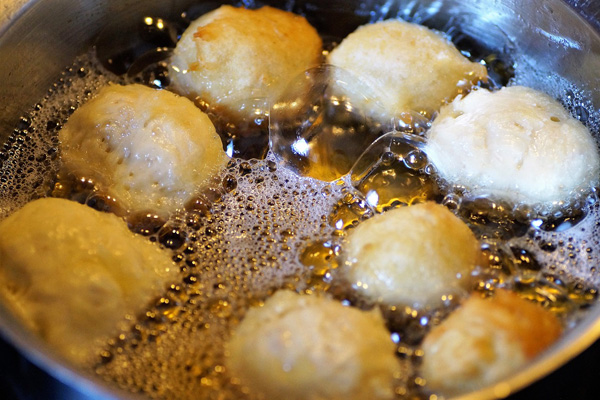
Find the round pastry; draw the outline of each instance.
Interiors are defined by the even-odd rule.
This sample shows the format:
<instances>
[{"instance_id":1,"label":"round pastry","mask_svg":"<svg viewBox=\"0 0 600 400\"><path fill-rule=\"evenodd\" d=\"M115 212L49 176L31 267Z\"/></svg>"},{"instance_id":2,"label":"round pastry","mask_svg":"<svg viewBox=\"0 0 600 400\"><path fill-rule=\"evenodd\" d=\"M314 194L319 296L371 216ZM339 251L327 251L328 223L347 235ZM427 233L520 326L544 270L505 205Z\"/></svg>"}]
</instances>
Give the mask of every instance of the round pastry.
<instances>
[{"instance_id":1,"label":"round pastry","mask_svg":"<svg viewBox=\"0 0 600 400\"><path fill-rule=\"evenodd\" d=\"M498 91L477 90L462 98L458 98L450 104L442 108L427 134L428 141L425 149L430 161L436 168L441 178L450 183L467 187L472 195L489 195L493 198L517 204L540 205L544 209L551 209L569 200L598 181L600 162L596 143L587 129L567 112L557 101L536 90L520 86L504 87Z\"/></svg>"},{"instance_id":2,"label":"round pastry","mask_svg":"<svg viewBox=\"0 0 600 400\"><path fill-rule=\"evenodd\" d=\"M198 97L216 109L221 108L232 114L244 112L240 108L242 100L255 97L265 97L274 102L293 78L308 69L319 64L322 50L322 42L316 30L302 17L291 13L267 6L254 10L223 5L219 8L202 16L191 24L184 33L176 47L172 59L172 82L176 91L191 98Z\"/></svg>"},{"instance_id":3,"label":"round pastry","mask_svg":"<svg viewBox=\"0 0 600 400\"><path fill-rule=\"evenodd\" d=\"M289 291L279 291L266 301L262 307L250 309L235 331L229 344L227 364L232 373L254 393L269 399L312 400L338 400L393 399L394 374L398 372L399 364L395 357L395 347L378 311L365 312L324 297L302 295Z\"/></svg>"},{"instance_id":4,"label":"round pastry","mask_svg":"<svg viewBox=\"0 0 600 400\"><path fill-rule=\"evenodd\" d=\"M483 65L471 62L458 51L451 42L439 34L423 26L396 19L361 26L346 38L329 55L328 62L353 74L356 78L371 87L375 98L368 99L361 95L362 90L353 91L351 82L342 88L357 106L366 110L371 114L379 114L378 119L389 119L411 111L432 113L438 110L443 103L451 100L458 94L487 79L487 71Z\"/></svg>"},{"instance_id":5,"label":"round pastry","mask_svg":"<svg viewBox=\"0 0 600 400\"><path fill-rule=\"evenodd\" d=\"M95 97L75 111L59 134L62 147L62 160L65 169L79 176L91 177L102 191L114 197L129 211L153 211L164 216L183 206L195 193L226 165L228 159L222 148L222 143L207 115L203 113L189 100L164 90L156 90L136 84L126 86L110 85L102 89Z\"/></svg>"},{"instance_id":6,"label":"round pastry","mask_svg":"<svg viewBox=\"0 0 600 400\"><path fill-rule=\"evenodd\" d=\"M349 282L361 296L372 301L390 305L408 305L417 308L440 305L443 295L459 293L468 288L471 271L479 261L480 245L466 224L444 207L432 202L398 208L376 216L359 224L350 234L343 249L346 262L340 271L345 280Z\"/></svg>"},{"instance_id":7,"label":"round pastry","mask_svg":"<svg viewBox=\"0 0 600 400\"><path fill-rule=\"evenodd\" d=\"M147 240L130 232L124 222L113 214L99 212L78 203L63 199L47 198L32 201L0 223L0 295L19 318L65 357L79 365L92 361L109 339L131 324L130 318L137 316L178 274L178 269L168 254Z\"/></svg>"},{"instance_id":8,"label":"round pastry","mask_svg":"<svg viewBox=\"0 0 600 400\"><path fill-rule=\"evenodd\" d=\"M549 346L560 336L562 329L559 321L555 316L541 307L505 290L498 290L493 298L486 299L473 295L444 321L430 332L423 342L424 355L421 371L429 389L450 396L484 387L508 376Z\"/></svg>"}]
</instances>

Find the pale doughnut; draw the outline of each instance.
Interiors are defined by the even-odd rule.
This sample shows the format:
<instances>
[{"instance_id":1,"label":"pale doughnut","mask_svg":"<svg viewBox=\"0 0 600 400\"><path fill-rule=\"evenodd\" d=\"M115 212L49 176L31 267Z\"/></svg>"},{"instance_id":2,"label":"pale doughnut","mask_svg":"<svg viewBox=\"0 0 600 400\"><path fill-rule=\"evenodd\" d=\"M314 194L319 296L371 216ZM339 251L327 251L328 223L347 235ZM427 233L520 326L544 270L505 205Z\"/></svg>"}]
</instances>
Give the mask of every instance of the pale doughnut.
<instances>
[{"instance_id":1,"label":"pale doughnut","mask_svg":"<svg viewBox=\"0 0 600 400\"><path fill-rule=\"evenodd\" d=\"M569 201L579 190L590 188L598 179L600 164L596 142L586 128L569 114L557 101L536 90L520 86L512 86L494 92L478 90L443 107L427 134L426 153L442 179L450 183L467 187L473 195L490 195L494 198L517 204L540 205L547 209L552 208L560 202Z\"/></svg>"},{"instance_id":2,"label":"pale doughnut","mask_svg":"<svg viewBox=\"0 0 600 400\"><path fill-rule=\"evenodd\" d=\"M471 62L460 53L449 40L423 26L395 19L362 26L345 38L329 55L328 62L349 71L359 80L371 87L374 97L369 101L360 96L361 90L353 90L353 83L349 82L346 90L356 106L375 114L379 113L376 102L383 108L381 118L397 117L401 114L411 111L426 111L430 113L438 110L443 103L451 100L463 90L468 90L479 81L487 79L487 72L483 65Z\"/></svg>"},{"instance_id":3,"label":"pale doughnut","mask_svg":"<svg viewBox=\"0 0 600 400\"><path fill-rule=\"evenodd\" d=\"M62 160L66 169L80 175L93 178L102 190L113 196L131 211L152 211L164 215L184 206L200 187L207 184L210 178L224 167L228 160L214 127L207 115L203 113L189 100L164 90L156 90L138 84L126 86L110 85L104 88L92 99L75 111L59 134L62 147Z\"/></svg>"},{"instance_id":4,"label":"pale doughnut","mask_svg":"<svg viewBox=\"0 0 600 400\"><path fill-rule=\"evenodd\" d=\"M444 207L432 202L411 206L401 207L376 216L359 224L349 235L347 242L343 248L345 263L340 273L357 291L360 295L373 301L391 305L407 305L419 308L439 305L442 296L459 292L468 287L470 280L470 272L479 261L480 245L466 224Z\"/></svg>"},{"instance_id":5,"label":"pale doughnut","mask_svg":"<svg viewBox=\"0 0 600 400\"><path fill-rule=\"evenodd\" d=\"M130 232L124 222L113 214L99 212L78 203L62 199L49 198L32 201L0 223L0 295L19 318L66 358L79 365L93 361L108 339L130 326L131 322L125 316L135 317L177 277L178 269L168 254L147 240Z\"/></svg>"},{"instance_id":6,"label":"pale doughnut","mask_svg":"<svg viewBox=\"0 0 600 400\"><path fill-rule=\"evenodd\" d=\"M421 371L429 389L450 396L484 387L508 376L549 346L560 336L562 329L558 319L551 313L511 292L499 289L493 298L483 299L477 295L473 295L444 321L430 332L423 342L424 355Z\"/></svg>"},{"instance_id":7,"label":"pale doughnut","mask_svg":"<svg viewBox=\"0 0 600 400\"><path fill-rule=\"evenodd\" d=\"M321 55L322 42L315 29L302 17L291 13L267 6L254 10L223 5L219 8L200 17L187 28L176 47L172 59L172 82L176 91L191 98L198 97L207 102L213 107L220 107L235 115L239 110L241 100L256 97L265 97L274 102L295 77L306 70L319 64Z\"/></svg>"},{"instance_id":8,"label":"pale doughnut","mask_svg":"<svg viewBox=\"0 0 600 400\"><path fill-rule=\"evenodd\" d=\"M328 298L304 295L289 291L279 291L266 301L262 307L250 309L235 331L229 344L227 364L232 374L254 393L262 395L269 399L308 400L374 400L394 398L393 393L394 374L398 372L399 364L395 357L395 346L378 310L369 312L346 306Z\"/></svg>"}]
</instances>

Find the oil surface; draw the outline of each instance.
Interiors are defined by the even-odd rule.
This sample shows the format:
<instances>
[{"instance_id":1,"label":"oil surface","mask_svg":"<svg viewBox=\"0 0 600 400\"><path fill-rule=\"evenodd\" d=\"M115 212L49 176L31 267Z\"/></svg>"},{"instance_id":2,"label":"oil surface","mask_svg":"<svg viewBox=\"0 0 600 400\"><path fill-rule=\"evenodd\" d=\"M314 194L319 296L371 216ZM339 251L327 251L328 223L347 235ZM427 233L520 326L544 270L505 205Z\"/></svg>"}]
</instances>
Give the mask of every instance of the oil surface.
<instances>
[{"instance_id":1,"label":"oil surface","mask_svg":"<svg viewBox=\"0 0 600 400\"><path fill-rule=\"evenodd\" d=\"M515 217L513 210L487 199L467 199L459 193L445 193L433 176L425 155L418 149L419 132L405 132L389 140L383 138L364 153L351 171L332 184L303 176L287 168L285 161L268 152L263 143L239 141L240 126L222 129L223 141L230 154L237 156L189 210L178 212L167 221L129 219L130 227L170 252L182 271L180 277L130 327L109 342L93 364L84 367L127 391L142 392L156 399L229 399L252 398L228 372L224 363L225 343L249 307L258 304L279 288L290 288L303 292L327 291L342 302L365 308L374 307L355 298L346 286L336 284L335 278L347 233L360 222L386 210L429 200L441 202L467 222L480 240L488 265L477 268L473 275L473 289L486 293L505 286L555 312L571 327L596 300L600 277L596 268L600 263L600 204L595 193L555 215ZM126 83L142 82L155 87L168 87L168 71L163 57L138 56L129 63L112 57L114 69L108 70L105 63L93 51L74 62L31 113L24 117L0 155L0 217L5 217L35 196L51 195L69 198L102 210L116 211L95 192L93 182L57 178L60 164L57 132L71 113L108 82ZM462 299L448 296L442 309L415 310L410 307L383 308L404 374L395 390L399 399L429 398L417 369L422 355L419 344L430 327L439 323ZM570 111L597 133L595 121L599 118L583 94L565 83L558 91ZM505 85L511 78L510 68L495 56L465 46L462 53L484 61L495 74L492 86ZM169 47L175 27L156 33L162 45ZM263 119L247 130L264 130ZM143 21L151 32L157 18ZM460 45L467 39L455 37ZM149 53L169 52L155 49Z\"/></svg>"}]
</instances>

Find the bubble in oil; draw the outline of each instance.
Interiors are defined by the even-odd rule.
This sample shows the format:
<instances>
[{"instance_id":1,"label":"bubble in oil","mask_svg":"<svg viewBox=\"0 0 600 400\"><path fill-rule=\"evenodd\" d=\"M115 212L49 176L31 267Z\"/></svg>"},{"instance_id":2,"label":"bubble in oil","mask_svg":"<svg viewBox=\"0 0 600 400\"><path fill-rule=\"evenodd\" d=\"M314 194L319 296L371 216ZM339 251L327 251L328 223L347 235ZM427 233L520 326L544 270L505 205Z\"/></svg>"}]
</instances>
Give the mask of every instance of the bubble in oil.
<instances>
[{"instance_id":1,"label":"bubble in oil","mask_svg":"<svg viewBox=\"0 0 600 400\"><path fill-rule=\"evenodd\" d=\"M160 89L168 87L170 83L168 60L172 53L170 49L166 47L162 47L150 51L135 60L128 69L127 73L128 77L132 78L134 83L141 83L153 88Z\"/></svg>"},{"instance_id":2,"label":"bubble in oil","mask_svg":"<svg viewBox=\"0 0 600 400\"><path fill-rule=\"evenodd\" d=\"M501 201L495 201L485 196L472 198L463 196L460 202L461 206L457 213L467 222L474 232L477 237L481 239L508 239L525 235L529 228L528 221L520 214L516 212L512 205Z\"/></svg>"},{"instance_id":3,"label":"bubble in oil","mask_svg":"<svg viewBox=\"0 0 600 400\"><path fill-rule=\"evenodd\" d=\"M515 278L510 287L522 297L532 302L536 303L558 315L566 315L574 311L577 306L570 298L567 290L556 284L543 278L523 277L520 276Z\"/></svg>"},{"instance_id":4,"label":"bubble in oil","mask_svg":"<svg viewBox=\"0 0 600 400\"><path fill-rule=\"evenodd\" d=\"M428 174L428 162L426 156L419 148L421 142L419 137L413 138L405 133L391 132L379 138L362 154L353 167L350 175L352 183L365 197L368 204L379 212L402 205L409 205L421 203L435 198L437 194L437 187L434 180Z\"/></svg>"},{"instance_id":5,"label":"bubble in oil","mask_svg":"<svg viewBox=\"0 0 600 400\"><path fill-rule=\"evenodd\" d=\"M331 285L332 277L332 271L338 268L339 265L338 258L340 254L340 246L332 241L312 241L300 252L300 262L308 268L310 275L307 284L307 291L313 292L316 291L327 291Z\"/></svg>"},{"instance_id":6,"label":"bubble in oil","mask_svg":"<svg viewBox=\"0 0 600 400\"><path fill-rule=\"evenodd\" d=\"M136 233L140 234L144 236L151 236L155 234L165 225L166 221L158 215L152 212L146 212L133 215L128 217L128 225L131 230Z\"/></svg>"},{"instance_id":7,"label":"bubble in oil","mask_svg":"<svg viewBox=\"0 0 600 400\"><path fill-rule=\"evenodd\" d=\"M372 102L376 108L375 96L371 95L372 90L365 85L355 84L359 81L343 69L327 65L309 70L292 81L284 93L273 105L271 109L270 135L271 149L288 167L305 176L309 176L326 181L333 181L347 174L364 149L379 136L392 129L392 125L385 126L375 120L353 104L351 97L358 96L366 102ZM347 82L355 82L352 86Z\"/></svg>"},{"instance_id":8,"label":"bubble in oil","mask_svg":"<svg viewBox=\"0 0 600 400\"><path fill-rule=\"evenodd\" d=\"M374 210L360 194L347 190L343 196L332 208L329 214L328 218L330 226L335 228L335 233L337 236L341 236L345 235L345 231L358 225L360 221L370 218L375 214Z\"/></svg>"},{"instance_id":9,"label":"bubble in oil","mask_svg":"<svg viewBox=\"0 0 600 400\"><path fill-rule=\"evenodd\" d=\"M269 137L270 105L268 99L260 97L251 97L240 100L230 107L236 110L235 115L222 109L215 109L209 104L200 100L200 108L205 110L211 119L224 144L227 154L231 157L247 159L264 159L269 149Z\"/></svg>"}]
</instances>

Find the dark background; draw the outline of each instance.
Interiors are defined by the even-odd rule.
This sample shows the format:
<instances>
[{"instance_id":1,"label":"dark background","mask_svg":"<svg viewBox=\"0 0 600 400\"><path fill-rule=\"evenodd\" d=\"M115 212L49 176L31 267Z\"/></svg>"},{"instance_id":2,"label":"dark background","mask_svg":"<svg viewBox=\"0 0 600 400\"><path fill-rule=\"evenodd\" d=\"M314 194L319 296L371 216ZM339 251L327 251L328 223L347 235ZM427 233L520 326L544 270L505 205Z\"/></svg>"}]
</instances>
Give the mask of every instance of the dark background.
<instances>
[{"instance_id":1,"label":"dark background","mask_svg":"<svg viewBox=\"0 0 600 400\"><path fill-rule=\"evenodd\" d=\"M564 366L550 375L508 398L510 400L569 400L600 399L600 340L586 351ZM67 391L46 374L20 356L12 347L0 340L0 400L75 400L72 392Z\"/></svg>"},{"instance_id":2,"label":"dark background","mask_svg":"<svg viewBox=\"0 0 600 400\"><path fill-rule=\"evenodd\" d=\"M508 398L511 400L535 400L539 399L552 400L571 400L600 399L600 339L586 351L558 370L539 381Z\"/></svg>"}]
</instances>

